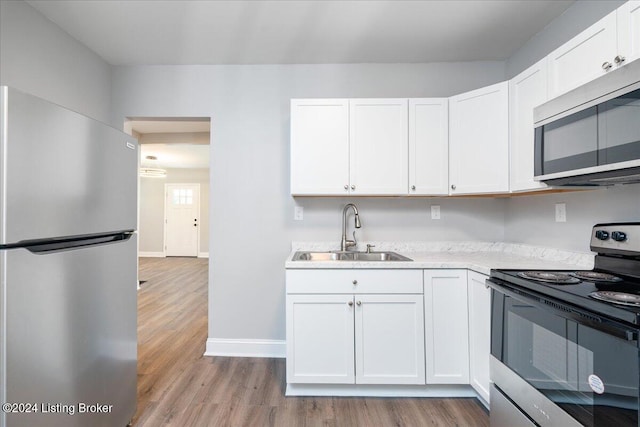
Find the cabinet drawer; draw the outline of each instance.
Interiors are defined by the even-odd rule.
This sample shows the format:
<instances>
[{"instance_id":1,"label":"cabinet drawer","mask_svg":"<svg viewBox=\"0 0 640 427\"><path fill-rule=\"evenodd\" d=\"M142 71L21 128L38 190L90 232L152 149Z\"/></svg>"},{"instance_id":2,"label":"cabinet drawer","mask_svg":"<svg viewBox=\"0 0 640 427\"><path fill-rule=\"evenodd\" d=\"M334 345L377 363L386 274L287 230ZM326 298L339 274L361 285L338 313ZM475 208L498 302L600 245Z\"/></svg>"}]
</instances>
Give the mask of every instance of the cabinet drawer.
<instances>
[{"instance_id":1,"label":"cabinet drawer","mask_svg":"<svg viewBox=\"0 0 640 427\"><path fill-rule=\"evenodd\" d=\"M373 294L380 293L423 294L423 285L422 270L366 270L358 269L324 270L286 270L286 294L301 294L305 293L324 294L358 294L362 293Z\"/></svg>"}]
</instances>

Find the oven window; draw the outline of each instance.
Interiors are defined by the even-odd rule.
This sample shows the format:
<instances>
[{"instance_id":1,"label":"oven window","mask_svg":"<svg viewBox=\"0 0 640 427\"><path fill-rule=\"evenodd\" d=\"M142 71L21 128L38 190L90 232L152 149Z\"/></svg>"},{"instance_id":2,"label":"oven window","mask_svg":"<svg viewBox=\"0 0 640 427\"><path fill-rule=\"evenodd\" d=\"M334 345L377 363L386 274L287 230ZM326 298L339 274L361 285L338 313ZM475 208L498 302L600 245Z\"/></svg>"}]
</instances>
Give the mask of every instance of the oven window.
<instances>
[{"instance_id":1,"label":"oven window","mask_svg":"<svg viewBox=\"0 0 640 427\"><path fill-rule=\"evenodd\" d=\"M546 310L519 302L507 297L505 301L502 354L502 362L548 398L585 426L638 426L638 413L639 353L636 341L630 342L562 317Z\"/></svg>"},{"instance_id":2,"label":"oven window","mask_svg":"<svg viewBox=\"0 0 640 427\"><path fill-rule=\"evenodd\" d=\"M640 159L640 89L598 105L599 164L607 164Z\"/></svg>"}]
</instances>

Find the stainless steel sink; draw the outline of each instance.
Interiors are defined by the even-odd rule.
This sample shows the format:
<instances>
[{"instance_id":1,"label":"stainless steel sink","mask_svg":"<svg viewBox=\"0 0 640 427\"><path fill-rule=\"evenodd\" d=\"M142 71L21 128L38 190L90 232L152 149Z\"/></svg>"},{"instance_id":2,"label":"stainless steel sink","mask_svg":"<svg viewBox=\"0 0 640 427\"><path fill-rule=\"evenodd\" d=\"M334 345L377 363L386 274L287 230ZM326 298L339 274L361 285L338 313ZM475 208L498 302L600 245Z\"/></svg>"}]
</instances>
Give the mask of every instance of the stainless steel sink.
<instances>
[{"instance_id":1,"label":"stainless steel sink","mask_svg":"<svg viewBox=\"0 0 640 427\"><path fill-rule=\"evenodd\" d=\"M294 254L292 261L374 261L413 261L412 259L405 257L394 252L345 252L341 251L331 252L321 252L299 251Z\"/></svg>"}]
</instances>

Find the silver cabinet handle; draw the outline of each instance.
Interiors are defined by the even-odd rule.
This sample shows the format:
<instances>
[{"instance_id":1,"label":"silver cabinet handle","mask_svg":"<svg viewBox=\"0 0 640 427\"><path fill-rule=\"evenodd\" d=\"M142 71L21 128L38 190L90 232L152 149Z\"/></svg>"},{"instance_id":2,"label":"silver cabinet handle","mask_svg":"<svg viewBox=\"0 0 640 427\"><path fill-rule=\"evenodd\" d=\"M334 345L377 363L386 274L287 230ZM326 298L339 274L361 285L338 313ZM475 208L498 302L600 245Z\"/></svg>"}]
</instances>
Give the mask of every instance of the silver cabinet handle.
<instances>
[{"instance_id":1,"label":"silver cabinet handle","mask_svg":"<svg viewBox=\"0 0 640 427\"><path fill-rule=\"evenodd\" d=\"M353 301L350 301L347 303L349 306L353 306Z\"/></svg>"},{"instance_id":2,"label":"silver cabinet handle","mask_svg":"<svg viewBox=\"0 0 640 427\"><path fill-rule=\"evenodd\" d=\"M354 190L355 190L356 186L355 185L351 185L351 189Z\"/></svg>"},{"instance_id":3,"label":"silver cabinet handle","mask_svg":"<svg viewBox=\"0 0 640 427\"><path fill-rule=\"evenodd\" d=\"M412 185L411 188L411 190L415 191L416 190L416 186L414 185Z\"/></svg>"},{"instance_id":4,"label":"silver cabinet handle","mask_svg":"<svg viewBox=\"0 0 640 427\"><path fill-rule=\"evenodd\" d=\"M612 68L612 64L609 62L607 61L602 64L602 70L603 68L606 72L607 71Z\"/></svg>"},{"instance_id":5,"label":"silver cabinet handle","mask_svg":"<svg viewBox=\"0 0 640 427\"><path fill-rule=\"evenodd\" d=\"M624 62L626 58L625 57L621 55L617 55L614 59L615 64L619 65Z\"/></svg>"},{"instance_id":6,"label":"silver cabinet handle","mask_svg":"<svg viewBox=\"0 0 640 427\"><path fill-rule=\"evenodd\" d=\"M353 285L357 285L358 283L358 281L354 279L352 282Z\"/></svg>"},{"instance_id":7,"label":"silver cabinet handle","mask_svg":"<svg viewBox=\"0 0 640 427\"><path fill-rule=\"evenodd\" d=\"M451 187L452 190L455 190L456 189L456 185L454 184L452 184Z\"/></svg>"},{"instance_id":8,"label":"silver cabinet handle","mask_svg":"<svg viewBox=\"0 0 640 427\"><path fill-rule=\"evenodd\" d=\"M363 305L362 304L362 302L361 301L357 301L356 305L357 304L359 306Z\"/></svg>"},{"instance_id":9,"label":"silver cabinet handle","mask_svg":"<svg viewBox=\"0 0 640 427\"><path fill-rule=\"evenodd\" d=\"M348 188L348 185L344 185L344 189L347 190L348 190L349 186Z\"/></svg>"}]
</instances>

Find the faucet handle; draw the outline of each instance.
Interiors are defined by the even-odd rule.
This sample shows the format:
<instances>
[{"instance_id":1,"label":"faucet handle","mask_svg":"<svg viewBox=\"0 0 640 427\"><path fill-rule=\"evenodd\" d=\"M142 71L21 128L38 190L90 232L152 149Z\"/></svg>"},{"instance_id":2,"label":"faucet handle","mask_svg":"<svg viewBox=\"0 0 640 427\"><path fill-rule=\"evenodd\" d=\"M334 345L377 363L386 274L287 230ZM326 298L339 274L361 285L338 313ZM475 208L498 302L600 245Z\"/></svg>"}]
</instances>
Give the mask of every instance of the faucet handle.
<instances>
[{"instance_id":1,"label":"faucet handle","mask_svg":"<svg viewBox=\"0 0 640 427\"><path fill-rule=\"evenodd\" d=\"M352 234L353 236L353 246L356 247L357 245L357 243L356 234L355 229Z\"/></svg>"},{"instance_id":2,"label":"faucet handle","mask_svg":"<svg viewBox=\"0 0 640 427\"><path fill-rule=\"evenodd\" d=\"M367 245L366 253L371 253L371 248L375 247L375 245L367 244L366 247Z\"/></svg>"}]
</instances>

